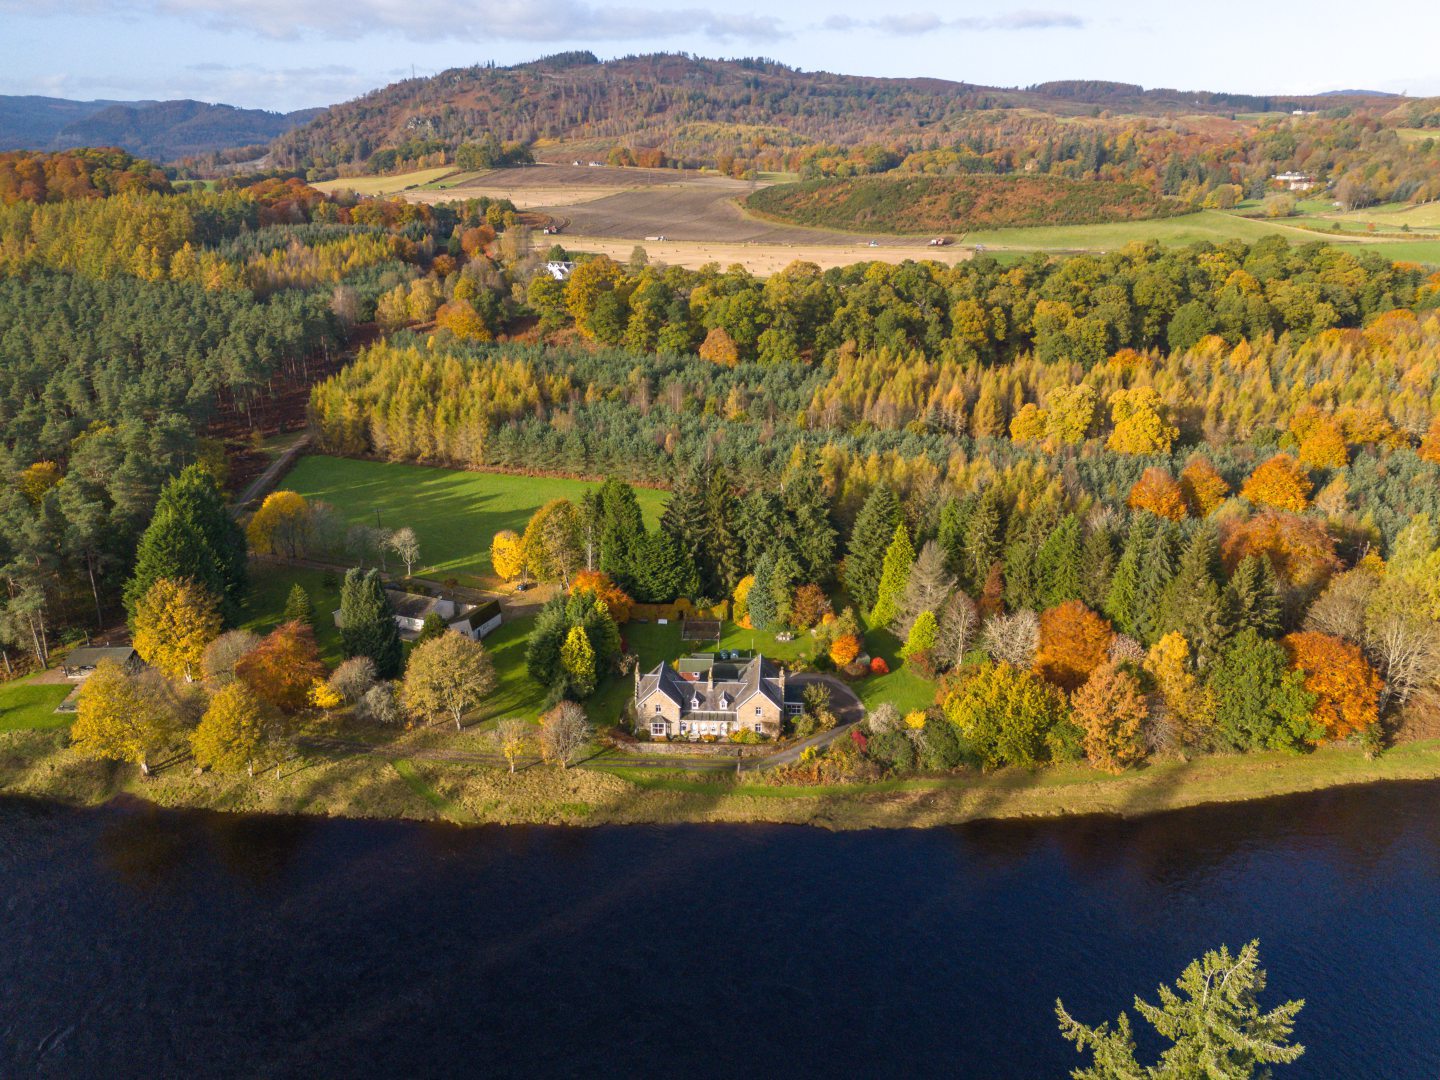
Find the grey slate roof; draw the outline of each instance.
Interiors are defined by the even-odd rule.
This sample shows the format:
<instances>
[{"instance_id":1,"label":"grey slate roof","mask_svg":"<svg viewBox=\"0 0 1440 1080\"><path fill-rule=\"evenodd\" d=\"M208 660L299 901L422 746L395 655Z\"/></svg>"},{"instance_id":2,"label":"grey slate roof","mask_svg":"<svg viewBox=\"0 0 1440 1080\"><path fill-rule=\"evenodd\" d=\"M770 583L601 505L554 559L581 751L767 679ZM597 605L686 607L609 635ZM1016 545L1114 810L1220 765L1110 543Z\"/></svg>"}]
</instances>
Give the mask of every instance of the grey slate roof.
<instances>
[{"instance_id":1,"label":"grey slate roof","mask_svg":"<svg viewBox=\"0 0 1440 1080\"><path fill-rule=\"evenodd\" d=\"M778 707L783 707L783 700L790 694L782 694L778 669L759 655L750 660L736 663L716 662L710 668L713 677L713 685L703 676L692 681L682 678L671 665L664 663L640 678L635 701L643 702L658 690L680 706L682 716L697 713L734 713L735 709L758 693Z\"/></svg>"}]
</instances>

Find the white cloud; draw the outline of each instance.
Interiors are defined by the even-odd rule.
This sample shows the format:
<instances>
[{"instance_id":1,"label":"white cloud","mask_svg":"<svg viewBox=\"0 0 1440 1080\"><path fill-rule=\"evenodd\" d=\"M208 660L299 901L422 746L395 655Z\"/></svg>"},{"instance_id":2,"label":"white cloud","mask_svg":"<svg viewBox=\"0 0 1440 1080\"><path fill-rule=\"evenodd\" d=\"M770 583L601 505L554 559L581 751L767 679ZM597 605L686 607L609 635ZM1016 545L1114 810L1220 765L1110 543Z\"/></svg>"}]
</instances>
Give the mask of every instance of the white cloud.
<instances>
[{"instance_id":1,"label":"white cloud","mask_svg":"<svg viewBox=\"0 0 1440 1080\"><path fill-rule=\"evenodd\" d=\"M715 41L777 41L790 35L776 16L696 8L662 10L590 3L585 0L362 0L301 3L287 0L0 0L0 10L27 15L92 15L147 18L160 17L181 18L224 30L245 30L261 36L280 39L307 36L351 40L375 33L397 34L416 41L462 40L466 41L593 42L658 39L695 35Z\"/></svg>"},{"instance_id":2,"label":"white cloud","mask_svg":"<svg viewBox=\"0 0 1440 1080\"><path fill-rule=\"evenodd\" d=\"M838 32L869 31L899 36L913 36L945 30L976 31L1018 31L1085 28L1086 22L1081 16L1066 12L1022 10L986 17L966 17L946 18L934 12L913 12L862 19L843 15L830 16L820 24L819 29Z\"/></svg>"}]
</instances>

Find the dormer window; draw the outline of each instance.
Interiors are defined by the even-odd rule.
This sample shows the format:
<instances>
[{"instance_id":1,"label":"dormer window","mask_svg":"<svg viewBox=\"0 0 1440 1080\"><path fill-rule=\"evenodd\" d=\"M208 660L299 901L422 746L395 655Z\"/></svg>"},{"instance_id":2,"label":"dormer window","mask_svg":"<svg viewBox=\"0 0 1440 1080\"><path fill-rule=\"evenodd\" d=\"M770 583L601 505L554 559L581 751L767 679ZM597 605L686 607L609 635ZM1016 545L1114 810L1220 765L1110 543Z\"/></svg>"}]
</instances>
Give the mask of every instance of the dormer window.
<instances>
[{"instance_id":1,"label":"dormer window","mask_svg":"<svg viewBox=\"0 0 1440 1080\"><path fill-rule=\"evenodd\" d=\"M700 705L700 701L697 695L692 695L691 702L690 704L692 709L698 709Z\"/></svg>"},{"instance_id":2,"label":"dormer window","mask_svg":"<svg viewBox=\"0 0 1440 1080\"><path fill-rule=\"evenodd\" d=\"M730 706L730 700L727 694L722 693L719 700L719 705L721 710L727 710Z\"/></svg>"}]
</instances>

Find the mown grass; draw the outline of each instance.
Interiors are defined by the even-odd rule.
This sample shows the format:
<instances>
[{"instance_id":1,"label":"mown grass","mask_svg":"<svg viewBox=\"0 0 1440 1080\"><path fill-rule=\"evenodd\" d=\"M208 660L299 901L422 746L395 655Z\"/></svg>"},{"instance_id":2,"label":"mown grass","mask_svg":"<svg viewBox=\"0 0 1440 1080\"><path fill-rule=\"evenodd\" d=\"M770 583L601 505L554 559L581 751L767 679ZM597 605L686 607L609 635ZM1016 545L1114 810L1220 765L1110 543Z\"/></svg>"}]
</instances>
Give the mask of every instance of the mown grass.
<instances>
[{"instance_id":1,"label":"mown grass","mask_svg":"<svg viewBox=\"0 0 1440 1080\"><path fill-rule=\"evenodd\" d=\"M73 683L36 684L32 676L0 685L0 732L59 728L67 726L73 719L73 714L57 714L55 710L74 688Z\"/></svg>"},{"instance_id":2,"label":"mown grass","mask_svg":"<svg viewBox=\"0 0 1440 1080\"><path fill-rule=\"evenodd\" d=\"M442 166L435 168L388 176L361 176L318 182L310 185L318 190L328 192L347 190L363 195L385 195L434 183L458 170L453 166Z\"/></svg>"},{"instance_id":3,"label":"mown grass","mask_svg":"<svg viewBox=\"0 0 1440 1080\"><path fill-rule=\"evenodd\" d=\"M280 625L286 601L293 586L298 583L306 589L314 606L317 642L323 659L333 667L344 659L338 628L334 625L333 612L339 608L339 581L343 575L313 569L265 563L252 563L250 567L250 587L245 606L241 627L263 636Z\"/></svg>"},{"instance_id":4,"label":"mown grass","mask_svg":"<svg viewBox=\"0 0 1440 1080\"><path fill-rule=\"evenodd\" d=\"M496 583L488 551L494 534L502 529L522 531L533 512L555 497L576 500L597 484L588 481L454 470L407 464L307 455L282 480L280 486L332 504L351 523L379 524L394 529L409 525L420 537L421 559L415 570L417 576L448 577L483 585ZM656 524L668 494L657 489L634 489L649 527Z\"/></svg>"}]
</instances>

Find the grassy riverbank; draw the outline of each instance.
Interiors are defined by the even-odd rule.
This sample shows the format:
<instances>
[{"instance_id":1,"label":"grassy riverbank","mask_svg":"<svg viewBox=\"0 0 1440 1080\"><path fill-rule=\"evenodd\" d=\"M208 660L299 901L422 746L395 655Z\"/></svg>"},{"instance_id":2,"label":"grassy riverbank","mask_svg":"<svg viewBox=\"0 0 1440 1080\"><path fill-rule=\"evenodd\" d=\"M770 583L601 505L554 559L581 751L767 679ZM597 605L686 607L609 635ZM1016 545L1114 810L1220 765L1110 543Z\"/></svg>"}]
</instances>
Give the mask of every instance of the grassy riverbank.
<instances>
[{"instance_id":1,"label":"grassy riverbank","mask_svg":"<svg viewBox=\"0 0 1440 1080\"><path fill-rule=\"evenodd\" d=\"M0 734L0 792L88 805L126 794L168 807L195 807L226 811L490 823L599 824L746 822L807 824L836 829L936 826L980 819L1105 814L1132 816L1207 803L1238 801L1357 783L1440 778L1440 741L1405 744L1370 762L1355 750L1327 748L1305 756L1258 754L1159 763L1116 778L1079 766L820 788L778 787L666 770L646 771L607 766L605 759L569 771L535 764L513 776L489 766L426 759L425 740L403 740L375 755L313 755L247 777L198 773L188 759L160 766L152 778L142 780L136 768L83 760L68 750L64 731L18 731Z\"/></svg>"}]
</instances>

